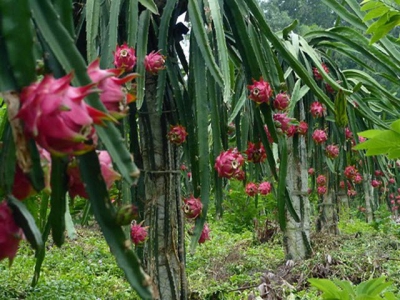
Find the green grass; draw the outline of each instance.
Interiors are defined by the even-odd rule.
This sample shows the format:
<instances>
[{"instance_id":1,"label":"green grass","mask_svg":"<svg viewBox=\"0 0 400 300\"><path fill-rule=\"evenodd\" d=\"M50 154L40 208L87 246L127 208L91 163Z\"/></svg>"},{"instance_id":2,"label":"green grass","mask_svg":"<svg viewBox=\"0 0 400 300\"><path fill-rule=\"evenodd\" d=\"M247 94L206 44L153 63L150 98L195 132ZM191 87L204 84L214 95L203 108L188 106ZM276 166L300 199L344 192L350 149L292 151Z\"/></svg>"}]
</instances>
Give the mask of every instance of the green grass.
<instances>
[{"instance_id":1,"label":"green grass","mask_svg":"<svg viewBox=\"0 0 400 300\"><path fill-rule=\"evenodd\" d=\"M384 275L394 283L390 290L396 293L400 299L398 288L400 284L400 226L393 223L388 219L383 219L377 224L370 225L353 217L351 219L344 216L339 225L341 234L337 236L313 233L312 237L314 254L311 259L294 263L292 268L286 266L281 235L278 231L271 240L265 243L258 242L253 232L245 229L240 232L229 231L230 225L224 221L217 222L209 219L212 240L198 246L194 254L187 254L187 275L190 291L190 299L247 299L249 294L260 295L256 288L261 282L261 277L268 273L273 274L284 281L271 282L271 288L284 299L307 300L320 299L319 292L308 285L307 278L321 278L349 280L356 284L363 281ZM0 262L0 299L138 299L125 279L122 271L117 267L106 243L97 227L82 228L77 227L78 237L74 240L67 240L63 247L58 248L49 242L40 280L35 288L30 287L35 261L33 252L24 241L10 269L7 261Z\"/></svg>"}]
</instances>

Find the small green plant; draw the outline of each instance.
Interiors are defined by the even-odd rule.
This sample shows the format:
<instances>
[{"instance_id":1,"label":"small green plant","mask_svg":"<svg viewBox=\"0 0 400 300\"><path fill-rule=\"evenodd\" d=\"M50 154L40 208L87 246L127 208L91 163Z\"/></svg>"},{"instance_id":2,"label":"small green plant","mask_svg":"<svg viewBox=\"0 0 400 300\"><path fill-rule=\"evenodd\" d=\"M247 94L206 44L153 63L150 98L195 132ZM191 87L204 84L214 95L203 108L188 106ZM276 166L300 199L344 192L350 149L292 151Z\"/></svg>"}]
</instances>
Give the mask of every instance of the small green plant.
<instances>
[{"instance_id":1,"label":"small green plant","mask_svg":"<svg viewBox=\"0 0 400 300\"><path fill-rule=\"evenodd\" d=\"M311 284L313 286L323 292L322 299L337 300L377 300L381 299L392 300L397 300L396 296L391 292L384 292L388 287L392 286L392 282L386 281L386 277L383 276L378 278L368 280L363 282L356 286L352 285L351 281L343 280L336 280L320 279L312 278L308 280Z\"/></svg>"}]
</instances>

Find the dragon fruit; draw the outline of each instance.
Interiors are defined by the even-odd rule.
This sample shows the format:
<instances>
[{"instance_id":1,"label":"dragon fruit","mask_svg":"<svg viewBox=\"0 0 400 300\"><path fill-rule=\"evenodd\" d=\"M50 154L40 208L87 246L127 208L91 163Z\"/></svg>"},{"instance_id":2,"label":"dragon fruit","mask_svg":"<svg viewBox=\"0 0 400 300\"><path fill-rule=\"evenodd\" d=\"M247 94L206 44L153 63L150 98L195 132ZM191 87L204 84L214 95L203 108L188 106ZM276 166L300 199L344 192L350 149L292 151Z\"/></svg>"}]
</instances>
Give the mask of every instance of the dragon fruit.
<instances>
[{"instance_id":1,"label":"dragon fruit","mask_svg":"<svg viewBox=\"0 0 400 300\"><path fill-rule=\"evenodd\" d=\"M313 74L315 79L318 80L322 80L323 78L321 74L317 68L315 67L313 67ZM329 73L330 72L328 68L325 63L322 63L321 65L326 73Z\"/></svg>"},{"instance_id":2,"label":"dragon fruit","mask_svg":"<svg viewBox=\"0 0 400 300\"><path fill-rule=\"evenodd\" d=\"M122 74L123 69L105 69L107 70L100 69L99 63L99 59L95 59L88 67L87 72L90 78L97 86L100 91L100 99L109 112L114 118L119 119L127 115L128 109L128 104L135 100L135 96L128 94L124 91L123 85L131 81L139 75L135 73L132 73L122 78L116 77Z\"/></svg>"},{"instance_id":3,"label":"dragon fruit","mask_svg":"<svg viewBox=\"0 0 400 300\"><path fill-rule=\"evenodd\" d=\"M253 197L257 195L258 191L258 187L256 183L251 182L247 184L245 188L245 191L248 196Z\"/></svg>"},{"instance_id":4,"label":"dragon fruit","mask_svg":"<svg viewBox=\"0 0 400 300\"><path fill-rule=\"evenodd\" d=\"M123 69L126 71L132 71L136 63L137 58L136 60L135 50L127 45L125 42L124 44L120 46L116 45L116 50L114 53L114 64L116 68Z\"/></svg>"},{"instance_id":5,"label":"dragon fruit","mask_svg":"<svg viewBox=\"0 0 400 300\"><path fill-rule=\"evenodd\" d=\"M140 223L138 225L136 221L133 221L131 225L131 238L132 242L136 245L142 245L146 240L148 236L148 226L142 226L143 222L143 221Z\"/></svg>"},{"instance_id":6,"label":"dragon fruit","mask_svg":"<svg viewBox=\"0 0 400 300\"><path fill-rule=\"evenodd\" d=\"M156 74L160 71L164 69L165 69L165 58L167 58L159 53L160 51L154 52L156 51L152 51L152 52L145 56L144 63L146 71L152 73L152 74Z\"/></svg>"},{"instance_id":7,"label":"dragon fruit","mask_svg":"<svg viewBox=\"0 0 400 300\"><path fill-rule=\"evenodd\" d=\"M323 130L317 129L313 132L312 137L312 138L316 144L321 144L327 141L327 135L325 131Z\"/></svg>"},{"instance_id":8,"label":"dragon fruit","mask_svg":"<svg viewBox=\"0 0 400 300\"><path fill-rule=\"evenodd\" d=\"M184 199L184 205L183 209L186 217L190 219L194 219L201 215L202 210L203 206L201 200L200 202L200 198L195 198L192 194L190 198Z\"/></svg>"},{"instance_id":9,"label":"dragon fruit","mask_svg":"<svg viewBox=\"0 0 400 300\"><path fill-rule=\"evenodd\" d=\"M308 170L308 174L311 176L315 174L315 169L313 168L309 168Z\"/></svg>"},{"instance_id":10,"label":"dragon fruit","mask_svg":"<svg viewBox=\"0 0 400 300\"><path fill-rule=\"evenodd\" d=\"M327 191L327 190L326 186L318 186L317 189L317 193L320 195L322 195L326 193Z\"/></svg>"},{"instance_id":11,"label":"dragon fruit","mask_svg":"<svg viewBox=\"0 0 400 300\"><path fill-rule=\"evenodd\" d=\"M102 118L106 118L105 114L90 107L83 100L87 95L93 92L94 84L78 88L70 86L72 78L72 73L56 80L52 75L46 75L41 82L32 84L22 90L20 97L21 107L16 117L24 121L24 130L28 137L32 137L43 148L55 155L63 156L66 155L77 155L85 153L94 149L97 143L97 137L93 124L96 123L101 123Z\"/></svg>"},{"instance_id":12,"label":"dragon fruit","mask_svg":"<svg viewBox=\"0 0 400 300\"><path fill-rule=\"evenodd\" d=\"M89 198L82 181L78 165L78 164L76 159L72 159L67 168L68 182L68 191L71 198L78 196L85 198ZM101 174L106 184L107 189L110 189L113 183L121 178L121 175L114 170L112 165L112 161L110 156L108 152L104 150L100 150L102 151L97 151L98 156L101 170Z\"/></svg>"},{"instance_id":13,"label":"dragon fruit","mask_svg":"<svg viewBox=\"0 0 400 300\"><path fill-rule=\"evenodd\" d=\"M320 102L316 101L312 103L310 107L310 112L311 114L314 118L321 117L324 115L325 109L323 105Z\"/></svg>"},{"instance_id":14,"label":"dragon fruit","mask_svg":"<svg viewBox=\"0 0 400 300\"><path fill-rule=\"evenodd\" d=\"M356 168L353 166L347 166L344 171L344 174L347 179L352 180L353 180L358 172Z\"/></svg>"},{"instance_id":15,"label":"dragon fruit","mask_svg":"<svg viewBox=\"0 0 400 300\"><path fill-rule=\"evenodd\" d=\"M205 241L210 240L210 231L209 227L207 223L205 223L203 227L203 228L202 232L198 241L199 244L205 243Z\"/></svg>"},{"instance_id":16,"label":"dragon fruit","mask_svg":"<svg viewBox=\"0 0 400 300\"><path fill-rule=\"evenodd\" d=\"M266 153L265 149L262 143L260 142L256 143L248 142L248 146L246 151L245 151L247 155L247 160L250 162L256 163L260 163L265 161L267 156Z\"/></svg>"},{"instance_id":17,"label":"dragon fruit","mask_svg":"<svg viewBox=\"0 0 400 300\"><path fill-rule=\"evenodd\" d=\"M170 142L179 146L180 145L184 143L188 134L186 131L185 127L178 125L172 126L171 124L169 134L168 132L167 136Z\"/></svg>"},{"instance_id":18,"label":"dragon fruit","mask_svg":"<svg viewBox=\"0 0 400 300\"><path fill-rule=\"evenodd\" d=\"M345 136L346 140L350 140L353 139L353 134L350 129L351 128L346 127L345 130Z\"/></svg>"},{"instance_id":19,"label":"dragon fruit","mask_svg":"<svg viewBox=\"0 0 400 300\"><path fill-rule=\"evenodd\" d=\"M297 127L297 131L299 135L306 135L308 130L308 124L306 122L302 121L300 121L298 126Z\"/></svg>"},{"instance_id":20,"label":"dragon fruit","mask_svg":"<svg viewBox=\"0 0 400 300\"><path fill-rule=\"evenodd\" d=\"M316 180L317 185L320 186L325 186L327 182L327 180L325 176L323 175L319 175Z\"/></svg>"},{"instance_id":21,"label":"dragon fruit","mask_svg":"<svg viewBox=\"0 0 400 300\"><path fill-rule=\"evenodd\" d=\"M358 184L362 183L363 179L360 173L356 173L356 175L355 175L353 180L354 182L354 183Z\"/></svg>"},{"instance_id":22,"label":"dragon fruit","mask_svg":"<svg viewBox=\"0 0 400 300\"><path fill-rule=\"evenodd\" d=\"M330 144L332 145L327 145L325 149L326 152L326 156L332 159L337 158L339 154L339 147L336 145Z\"/></svg>"},{"instance_id":23,"label":"dragon fruit","mask_svg":"<svg viewBox=\"0 0 400 300\"><path fill-rule=\"evenodd\" d=\"M18 250L19 245L21 238L22 240L23 234L22 229L18 227L13 218L12 211L5 201L0 202L0 261L6 258L8 258L11 263Z\"/></svg>"},{"instance_id":24,"label":"dragon fruit","mask_svg":"<svg viewBox=\"0 0 400 300\"><path fill-rule=\"evenodd\" d=\"M272 184L270 182L266 181L261 183L260 183L258 187L258 190L261 195L269 195L267 194L271 193L272 189Z\"/></svg>"},{"instance_id":25,"label":"dragon fruit","mask_svg":"<svg viewBox=\"0 0 400 300\"><path fill-rule=\"evenodd\" d=\"M371 183L372 187L377 188L381 186L382 184L382 182L378 180L375 179L371 181Z\"/></svg>"},{"instance_id":26,"label":"dragon fruit","mask_svg":"<svg viewBox=\"0 0 400 300\"><path fill-rule=\"evenodd\" d=\"M286 110L289 105L290 100L288 95L285 93L281 93L277 94L273 102L273 105L276 110L280 110L281 111Z\"/></svg>"},{"instance_id":27,"label":"dragon fruit","mask_svg":"<svg viewBox=\"0 0 400 300\"><path fill-rule=\"evenodd\" d=\"M236 148L232 148L226 151L222 151L216 159L214 167L217 171L220 177L230 178L235 177L240 173L241 167L244 163L244 158Z\"/></svg>"},{"instance_id":28,"label":"dragon fruit","mask_svg":"<svg viewBox=\"0 0 400 300\"><path fill-rule=\"evenodd\" d=\"M253 79L253 85L248 85L247 87L250 92L249 99L250 99L258 104L264 103L268 104L270 103L270 99L272 95L272 89L269 83L263 80L262 76L259 81L257 81Z\"/></svg>"}]
</instances>

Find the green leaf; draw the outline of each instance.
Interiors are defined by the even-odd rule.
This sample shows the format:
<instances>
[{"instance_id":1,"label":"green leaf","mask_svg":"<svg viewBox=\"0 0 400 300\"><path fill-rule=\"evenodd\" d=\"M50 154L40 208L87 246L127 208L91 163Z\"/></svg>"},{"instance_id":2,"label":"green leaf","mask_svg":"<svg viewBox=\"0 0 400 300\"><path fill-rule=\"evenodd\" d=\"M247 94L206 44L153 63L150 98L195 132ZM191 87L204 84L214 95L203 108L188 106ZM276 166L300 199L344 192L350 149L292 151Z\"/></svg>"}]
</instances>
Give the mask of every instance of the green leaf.
<instances>
[{"instance_id":1,"label":"green leaf","mask_svg":"<svg viewBox=\"0 0 400 300\"><path fill-rule=\"evenodd\" d=\"M3 144L0 150L0 187L6 194L11 193L13 184L16 165L16 154L15 145L10 124L8 121L5 126L4 132L1 140Z\"/></svg>"},{"instance_id":2,"label":"green leaf","mask_svg":"<svg viewBox=\"0 0 400 300\"><path fill-rule=\"evenodd\" d=\"M113 67L113 59L114 61L113 51L115 50L118 43L118 24L121 4L121 0L113 0L111 2L110 15L108 27L108 32L106 36L107 42L106 48L102 52L100 63L102 68L109 68Z\"/></svg>"},{"instance_id":3,"label":"green leaf","mask_svg":"<svg viewBox=\"0 0 400 300\"><path fill-rule=\"evenodd\" d=\"M310 282L311 286L313 286L319 289L319 290L323 292L323 299L339 300L343 299L341 297L341 290L331 281L327 279L319 279L311 278L307 280Z\"/></svg>"},{"instance_id":4,"label":"green leaf","mask_svg":"<svg viewBox=\"0 0 400 300\"><path fill-rule=\"evenodd\" d=\"M13 214L14 219L16 223L23 231L26 238L30 244L36 251L40 251L43 245L42 237L40 231L37 226L33 217L24 204L20 201L14 198L13 196L9 195L7 198L7 204L11 207Z\"/></svg>"},{"instance_id":5,"label":"green leaf","mask_svg":"<svg viewBox=\"0 0 400 300\"><path fill-rule=\"evenodd\" d=\"M51 187L52 187L50 203L51 207L51 210L49 215L49 219L52 231L52 236L55 244L60 248L64 242L65 220L66 203L67 181L67 175L66 173L68 161L66 158L57 157L52 155L51 166Z\"/></svg>"},{"instance_id":6,"label":"green leaf","mask_svg":"<svg viewBox=\"0 0 400 300\"><path fill-rule=\"evenodd\" d=\"M30 84L35 80L36 74L35 70L36 64L33 53L34 43L34 39L31 18L31 13L28 0L2 0L0 3L1 27L0 25L2 40L4 40L7 51L8 62L10 66L18 87L19 89Z\"/></svg>"},{"instance_id":7,"label":"green leaf","mask_svg":"<svg viewBox=\"0 0 400 300\"><path fill-rule=\"evenodd\" d=\"M100 6L96 0L87 0L86 3L86 37L87 35L86 42L87 60L90 62L94 61L98 55L97 50L97 46L96 41L98 37L99 31L100 7Z\"/></svg>"},{"instance_id":8,"label":"green leaf","mask_svg":"<svg viewBox=\"0 0 400 300\"><path fill-rule=\"evenodd\" d=\"M138 30L137 51L137 61L143 61L147 53L147 49L150 21L150 14L148 10L144 10L140 15L139 20ZM137 64L136 69L137 73L142 75L136 79L137 85L137 93L136 98L137 96L136 104L138 111L142 107L144 99L145 91L145 83L146 77L145 72L146 74L145 68L143 63Z\"/></svg>"},{"instance_id":9,"label":"green leaf","mask_svg":"<svg viewBox=\"0 0 400 300\"><path fill-rule=\"evenodd\" d=\"M188 11L192 24L192 30L197 41L197 43L204 58L204 60L210 72L213 76L216 81L222 87L224 83L223 76L214 59L212 51L210 46L202 19L197 0L189 0L188 5Z\"/></svg>"},{"instance_id":10,"label":"green leaf","mask_svg":"<svg viewBox=\"0 0 400 300\"><path fill-rule=\"evenodd\" d=\"M226 39L224 29L223 22L223 18L220 7L219 0L208 0L210 8L211 14L212 19L216 37L218 54L218 59L224 83L223 88L223 98L225 103L230 102L231 92L231 82L230 74L229 59L227 47L225 39Z\"/></svg>"},{"instance_id":11,"label":"green leaf","mask_svg":"<svg viewBox=\"0 0 400 300\"><path fill-rule=\"evenodd\" d=\"M389 8L385 6L379 6L372 9L367 13L363 19L363 21L367 21L380 17L385 14L389 11Z\"/></svg>"},{"instance_id":12,"label":"green leaf","mask_svg":"<svg viewBox=\"0 0 400 300\"><path fill-rule=\"evenodd\" d=\"M157 6L154 2L153 0L139 0L140 3L145 7L152 13L157 15L159 14Z\"/></svg>"},{"instance_id":13,"label":"green leaf","mask_svg":"<svg viewBox=\"0 0 400 300\"><path fill-rule=\"evenodd\" d=\"M126 238L121 226L117 225L115 221L115 213L109 199L107 189L102 176L98 176L101 172L98 157L95 150L78 157L80 171L82 179L86 186L86 190L89 196L89 200L92 205L94 215L111 250L116 259L119 266L124 272L128 281L142 299L152 299L151 284L142 269L140 261L130 248L130 242Z\"/></svg>"}]
</instances>

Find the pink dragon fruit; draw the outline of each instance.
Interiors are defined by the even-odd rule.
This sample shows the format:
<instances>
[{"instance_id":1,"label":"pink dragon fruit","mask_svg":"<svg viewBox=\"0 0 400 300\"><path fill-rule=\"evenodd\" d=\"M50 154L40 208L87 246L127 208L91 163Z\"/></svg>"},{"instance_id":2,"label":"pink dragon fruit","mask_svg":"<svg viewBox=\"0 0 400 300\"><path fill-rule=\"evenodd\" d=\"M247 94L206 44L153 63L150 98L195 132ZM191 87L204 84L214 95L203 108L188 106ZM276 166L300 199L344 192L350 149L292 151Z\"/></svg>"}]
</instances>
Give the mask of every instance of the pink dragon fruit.
<instances>
[{"instance_id":1,"label":"pink dragon fruit","mask_svg":"<svg viewBox=\"0 0 400 300\"><path fill-rule=\"evenodd\" d=\"M30 137L34 138L39 145L53 154L61 156L66 155L77 155L85 153L93 149L97 143L97 136L92 123L101 123L103 118L107 118L105 114L90 107L83 101L84 97L93 92L93 85L90 85L78 88L70 86L72 74L70 74L56 80L52 75L46 75L41 82L32 84L22 90L20 97L21 107L16 117L24 121L25 129L25 133Z\"/></svg>"},{"instance_id":2,"label":"pink dragon fruit","mask_svg":"<svg viewBox=\"0 0 400 300\"><path fill-rule=\"evenodd\" d=\"M18 227L13 218L12 211L7 204L5 200L0 203L0 261L6 258L8 258L11 263L17 253L20 241L22 239L23 235L22 229Z\"/></svg>"},{"instance_id":3,"label":"pink dragon fruit","mask_svg":"<svg viewBox=\"0 0 400 300\"><path fill-rule=\"evenodd\" d=\"M243 157L237 149L238 148L232 148L226 151L222 151L218 157L216 159L214 167L217 171L219 176L222 177L229 178L227 179L234 177L240 173L241 167L244 163L244 159Z\"/></svg>"},{"instance_id":4,"label":"pink dragon fruit","mask_svg":"<svg viewBox=\"0 0 400 300\"><path fill-rule=\"evenodd\" d=\"M326 156L332 159L334 159L338 157L339 153L339 147L336 145L331 144L331 145L326 146L325 152L326 150Z\"/></svg>"},{"instance_id":5,"label":"pink dragon fruit","mask_svg":"<svg viewBox=\"0 0 400 300\"><path fill-rule=\"evenodd\" d=\"M379 170L375 170L374 173L375 176L377 177L384 176L384 175L383 171Z\"/></svg>"},{"instance_id":6,"label":"pink dragon fruit","mask_svg":"<svg viewBox=\"0 0 400 300\"><path fill-rule=\"evenodd\" d=\"M360 173L356 173L356 175L355 175L353 180L354 182L354 183L358 184L362 183L363 179Z\"/></svg>"},{"instance_id":7,"label":"pink dragon fruit","mask_svg":"<svg viewBox=\"0 0 400 300\"><path fill-rule=\"evenodd\" d=\"M321 117L324 115L325 109L323 105L320 102L316 101L312 103L310 107L310 112L311 114L314 118Z\"/></svg>"},{"instance_id":8,"label":"pink dragon fruit","mask_svg":"<svg viewBox=\"0 0 400 300\"><path fill-rule=\"evenodd\" d=\"M24 174L20 167L17 164L16 166L14 178L14 181L12 189L12 195L19 200L22 200L31 196L37 193L35 189L33 187L29 179L27 174Z\"/></svg>"},{"instance_id":9,"label":"pink dragon fruit","mask_svg":"<svg viewBox=\"0 0 400 300\"><path fill-rule=\"evenodd\" d=\"M340 181L339 186L342 190L343 189L345 188L345 182L344 181Z\"/></svg>"},{"instance_id":10,"label":"pink dragon fruit","mask_svg":"<svg viewBox=\"0 0 400 300\"><path fill-rule=\"evenodd\" d=\"M272 95L272 89L269 83L263 80L262 76L259 81L257 81L253 79L253 85L248 85L247 87L250 92L249 99L250 99L258 104L264 103L268 104L270 103L270 99Z\"/></svg>"},{"instance_id":11,"label":"pink dragon fruit","mask_svg":"<svg viewBox=\"0 0 400 300\"><path fill-rule=\"evenodd\" d=\"M382 182L378 180L375 179L371 181L371 185L375 188L377 188L381 186L382 184Z\"/></svg>"},{"instance_id":12,"label":"pink dragon fruit","mask_svg":"<svg viewBox=\"0 0 400 300\"><path fill-rule=\"evenodd\" d=\"M202 210L203 206L201 201L200 198L195 198L192 194L189 198L185 199L184 200L184 205L183 209L186 217L190 219L194 219L201 215Z\"/></svg>"},{"instance_id":13,"label":"pink dragon fruit","mask_svg":"<svg viewBox=\"0 0 400 300\"><path fill-rule=\"evenodd\" d=\"M202 232L198 241L199 244L205 243L205 241L210 240L210 231L209 227L207 223L205 223L203 228Z\"/></svg>"},{"instance_id":14,"label":"pink dragon fruit","mask_svg":"<svg viewBox=\"0 0 400 300\"><path fill-rule=\"evenodd\" d=\"M318 186L317 188L317 192L319 195L323 195L324 194L327 192L326 186Z\"/></svg>"},{"instance_id":15,"label":"pink dragon fruit","mask_svg":"<svg viewBox=\"0 0 400 300\"><path fill-rule=\"evenodd\" d=\"M350 129L351 128L346 127L345 130L345 136L346 140L350 140L353 139L353 134Z\"/></svg>"},{"instance_id":16,"label":"pink dragon fruit","mask_svg":"<svg viewBox=\"0 0 400 300\"><path fill-rule=\"evenodd\" d=\"M188 134L186 131L185 127L178 125L172 126L171 124L169 134L168 132L167 136L170 142L179 146L180 145L184 143Z\"/></svg>"},{"instance_id":17,"label":"pink dragon fruit","mask_svg":"<svg viewBox=\"0 0 400 300\"><path fill-rule=\"evenodd\" d=\"M247 160L250 162L256 163L260 163L265 161L267 157L265 149L262 143L260 142L256 143L248 142L248 147L246 151L245 151L247 155Z\"/></svg>"},{"instance_id":18,"label":"pink dragon fruit","mask_svg":"<svg viewBox=\"0 0 400 300\"><path fill-rule=\"evenodd\" d=\"M298 126L296 125L290 125L286 133L287 137L293 137L297 132L298 134Z\"/></svg>"},{"instance_id":19,"label":"pink dragon fruit","mask_svg":"<svg viewBox=\"0 0 400 300\"><path fill-rule=\"evenodd\" d=\"M100 61L96 58L88 67L87 72L90 78L97 86L100 91L100 99L109 112L114 118L119 119L127 115L128 109L127 105L135 100L135 95L125 93L124 90L123 85L131 81L139 75L135 73L132 73L122 78L116 77L122 74L123 69L110 69L102 70L99 65Z\"/></svg>"},{"instance_id":20,"label":"pink dragon fruit","mask_svg":"<svg viewBox=\"0 0 400 300\"><path fill-rule=\"evenodd\" d=\"M325 186L327 182L327 180L325 176L323 175L319 175L316 180L317 185L320 186Z\"/></svg>"},{"instance_id":21,"label":"pink dragon fruit","mask_svg":"<svg viewBox=\"0 0 400 300\"><path fill-rule=\"evenodd\" d=\"M308 174L311 176L315 174L315 169L313 168L309 168L308 170Z\"/></svg>"},{"instance_id":22,"label":"pink dragon fruit","mask_svg":"<svg viewBox=\"0 0 400 300\"><path fill-rule=\"evenodd\" d=\"M281 93L277 94L274 101L273 100L273 105L276 110L280 110L281 111L286 110L289 105L289 100L290 102L289 96L285 93Z\"/></svg>"},{"instance_id":23,"label":"pink dragon fruit","mask_svg":"<svg viewBox=\"0 0 400 300\"><path fill-rule=\"evenodd\" d=\"M251 182L246 185L245 191L248 196L253 197L257 195L258 191L258 187L256 183Z\"/></svg>"},{"instance_id":24,"label":"pink dragon fruit","mask_svg":"<svg viewBox=\"0 0 400 300\"><path fill-rule=\"evenodd\" d=\"M288 117L286 113L276 113L273 115L273 119L278 132L285 133L287 133L288 130L290 125L292 125L289 123L293 120L292 119Z\"/></svg>"},{"instance_id":25,"label":"pink dragon fruit","mask_svg":"<svg viewBox=\"0 0 400 300\"><path fill-rule=\"evenodd\" d=\"M240 169L238 173L234 175L234 177L233 178L240 181L244 181L246 177L246 172L245 174L244 170Z\"/></svg>"},{"instance_id":26,"label":"pink dragon fruit","mask_svg":"<svg viewBox=\"0 0 400 300\"><path fill-rule=\"evenodd\" d=\"M317 129L313 132L312 137L312 138L316 144L321 144L327 141L327 135L325 131L323 130Z\"/></svg>"},{"instance_id":27,"label":"pink dragon fruit","mask_svg":"<svg viewBox=\"0 0 400 300\"><path fill-rule=\"evenodd\" d=\"M396 180L392 177L390 178L389 179L389 183L391 184L395 184L396 182Z\"/></svg>"},{"instance_id":28,"label":"pink dragon fruit","mask_svg":"<svg viewBox=\"0 0 400 300\"><path fill-rule=\"evenodd\" d=\"M126 71L132 71L136 63L136 61L135 50L127 45L127 43L125 43L121 46L116 45L116 50L114 53L114 64L117 68L122 69Z\"/></svg>"},{"instance_id":29,"label":"pink dragon fruit","mask_svg":"<svg viewBox=\"0 0 400 300\"><path fill-rule=\"evenodd\" d=\"M326 92L330 94L334 94L335 92L335 91L331 85L327 83L325 83L325 88Z\"/></svg>"},{"instance_id":30,"label":"pink dragon fruit","mask_svg":"<svg viewBox=\"0 0 400 300\"><path fill-rule=\"evenodd\" d=\"M353 166L347 166L344 171L344 174L347 179L352 180L353 180L358 172L356 168Z\"/></svg>"},{"instance_id":31,"label":"pink dragon fruit","mask_svg":"<svg viewBox=\"0 0 400 300\"><path fill-rule=\"evenodd\" d=\"M159 53L160 51L154 52L156 51L152 51L152 52L145 56L144 63L146 71L152 73L152 74L156 74L160 71L166 68L165 65L165 59L167 58Z\"/></svg>"},{"instance_id":32,"label":"pink dragon fruit","mask_svg":"<svg viewBox=\"0 0 400 300\"><path fill-rule=\"evenodd\" d=\"M85 198L89 198L82 181L78 165L78 164L76 159L72 159L68 166L67 170L68 178L68 190L69 194L72 199L78 196ZM112 165L112 161L110 156L108 152L104 150L100 150L102 151L97 151L101 170L101 173L106 184L107 189L110 189L113 183L121 178L121 175L114 170Z\"/></svg>"},{"instance_id":33,"label":"pink dragon fruit","mask_svg":"<svg viewBox=\"0 0 400 300\"><path fill-rule=\"evenodd\" d=\"M347 195L350 197L355 197L357 194L356 190L352 189L348 189L347 191Z\"/></svg>"},{"instance_id":34,"label":"pink dragon fruit","mask_svg":"<svg viewBox=\"0 0 400 300\"><path fill-rule=\"evenodd\" d=\"M148 231L147 233L148 227L149 226L142 226L143 222L143 220L141 223L137 224L136 221L133 221L131 225L131 239L133 243L137 246L138 245L142 245L146 240L148 236Z\"/></svg>"},{"instance_id":35,"label":"pink dragon fruit","mask_svg":"<svg viewBox=\"0 0 400 300\"><path fill-rule=\"evenodd\" d=\"M317 68L315 67L313 67L313 74L315 79L318 80L322 80L323 78L321 74ZM330 72L328 68L325 63L322 63L321 65L326 73L329 73Z\"/></svg>"},{"instance_id":36,"label":"pink dragon fruit","mask_svg":"<svg viewBox=\"0 0 400 300\"><path fill-rule=\"evenodd\" d=\"M272 186L270 182L266 181L261 183L260 183L258 187L258 190L261 195L268 195L272 190Z\"/></svg>"},{"instance_id":37,"label":"pink dragon fruit","mask_svg":"<svg viewBox=\"0 0 400 300\"><path fill-rule=\"evenodd\" d=\"M306 135L308 130L308 124L306 122L302 121L301 120L297 128L297 130L299 135Z\"/></svg>"}]
</instances>

